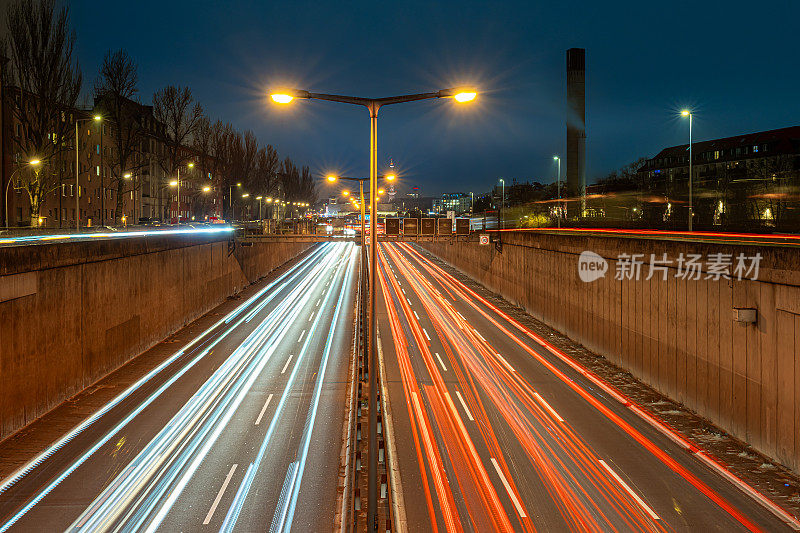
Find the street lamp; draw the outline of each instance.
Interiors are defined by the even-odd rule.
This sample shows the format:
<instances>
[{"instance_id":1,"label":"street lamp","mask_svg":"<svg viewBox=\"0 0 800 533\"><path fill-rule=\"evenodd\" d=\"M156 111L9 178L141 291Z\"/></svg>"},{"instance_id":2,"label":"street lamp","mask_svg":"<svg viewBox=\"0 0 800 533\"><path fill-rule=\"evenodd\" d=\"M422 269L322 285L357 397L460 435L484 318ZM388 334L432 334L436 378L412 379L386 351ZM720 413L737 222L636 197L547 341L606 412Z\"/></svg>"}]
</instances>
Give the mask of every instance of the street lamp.
<instances>
[{"instance_id":1,"label":"street lamp","mask_svg":"<svg viewBox=\"0 0 800 533\"><path fill-rule=\"evenodd\" d=\"M177 187L176 202L177 200L177 222L179 226L181 219L181 214L180 191L180 171L181 167L180 164L177 168L177 178L174 182L174 185ZM195 166L194 162L189 162L186 166L190 169ZM172 186L173 182L170 182Z\"/></svg>"},{"instance_id":2,"label":"street lamp","mask_svg":"<svg viewBox=\"0 0 800 533\"><path fill-rule=\"evenodd\" d=\"M689 173L689 179L688 183L689 193L689 213L688 230L693 232L693 174L692 147L692 135L693 113L687 109L681 110L681 116L689 118L689 161L688 165Z\"/></svg>"},{"instance_id":3,"label":"street lamp","mask_svg":"<svg viewBox=\"0 0 800 533\"><path fill-rule=\"evenodd\" d=\"M76 213L75 217L76 225L76 231L80 232L80 213L79 200L80 196L79 191L80 191L79 178L80 171L79 142L79 123L92 120L98 123L102 121L102 115L96 115L91 118L75 119L75 145L76 165L75 169L76 173L75 179L76 191L75 189L76 205ZM101 142L103 136L101 131ZM101 157L102 155L102 149L101 151Z\"/></svg>"},{"instance_id":4,"label":"street lamp","mask_svg":"<svg viewBox=\"0 0 800 533\"><path fill-rule=\"evenodd\" d=\"M360 200L359 205L364 206L364 200L363 183L370 178L361 178L332 175L328 175L326 179L330 182L335 182L339 179L351 181L355 181L359 183L359 196ZM361 233L361 241L362 247L365 243L365 211L364 207L357 207L360 211ZM383 177L389 181L393 181L396 179L396 175L390 174ZM346 197L350 196L350 191L346 190L341 194ZM356 204L354 198L350 197L351 201L355 207ZM385 189L379 189L380 195Z\"/></svg>"},{"instance_id":5,"label":"street lamp","mask_svg":"<svg viewBox=\"0 0 800 533\"><path fill-rule=\"evenodd\" d=\"M504 189L505 191L505 182L503 178L498 179L502 184L501 208L500 213L501 211L501 229L504 229L504 210L505 194Z\"/></svg>"},{"instance_id":6,"label":"street lamp","mask_svg":"<svg viewBox=\"0 0 800 533\"><path fill-rule=\"evenodd\" d=\"M257 200L259 201L259 221L263 220L262 219L262 202L263 196L257 196L256 199Z\"/></svg>"},{"instance_id":7,"label":"street lamp","mask_svg":"<svg viewBox=\"0 0 800 533\"><path fill-rule=\"evenodd\" d=\"M558 163L557 170L557 189L558 205L557 216L558 226L560 229L561 225L560 223L561 217L561 197L560 178L561 160L558 155L554 155L553 158Z\"/></svg>"},{"instance_id":8,"label":"street lamp","mask_svg":"<svg viewBox=\"0 0 800 533\"><path fill-rule=\"evenodd\" d=\"M23 167L18 167L10 177L5 190L5 227L7 232L9 230L8 211L8 194L10 185L13 181L15 173ZM34 167L38 167L41 163L41 159L35 158L28 161L28 165Z\"/></svg>"},{"instance_id":9,"label":"street lamp","mask_svg":"<svg viewBox=\"0 0 800 533\"><path fill-rule=\"evenodd\" d=\"M375 308L377 285L377 196L370 193L370 228L372 244L370 248L369 272L369 315L368 362L367 370L370 382L369 389L369 434L373 437L369 440L368 459L368 475L367 523L372 524L376 521L377 491L377 445L375 437L377 432L376 319ZM472 88L452 88L434 92L377 98L368 98L318 93L313 93L306 90L290 90L274 91L271 95L272 100L279 104L288 104L295 99L316 99L363 106L367 108L370 116L370 191L376 191L378 175L377 164L377 120L379 110L382 106L436 98L452 98L455 102L463 103L473 101L477 96L477 91Z\"/></svg>"}]
</instances>

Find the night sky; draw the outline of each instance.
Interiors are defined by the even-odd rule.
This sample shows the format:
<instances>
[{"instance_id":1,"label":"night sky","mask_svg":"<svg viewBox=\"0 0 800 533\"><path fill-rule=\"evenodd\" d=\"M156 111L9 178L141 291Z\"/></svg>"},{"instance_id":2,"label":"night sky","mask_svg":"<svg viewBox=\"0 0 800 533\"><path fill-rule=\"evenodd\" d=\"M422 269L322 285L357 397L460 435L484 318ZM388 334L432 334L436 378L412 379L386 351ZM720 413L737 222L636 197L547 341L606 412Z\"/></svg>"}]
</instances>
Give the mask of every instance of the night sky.
<instances>
[{"instance_id":1,"label":"night sky","mask_svg":"<svg viewBox=\"0 0 800 533\"><path fill-rule=\"evenodd\" d=\"M384 107L379 122L379 163L384 169L392 156L404 186L420 185L426 195L457 191L486 192L499 178L548 182L556 178L552 155L565 153L565 49L578 46L587 49L587 177L590 182L641 156L651 156L665 146L686 142L687 124L676 113L685 105L695 109L695 139L706 139L800 124L798 37L799 3L795 1L629 2L295 2L174 0L124 2L70 1L78 54L88 89L92 84L104 51L124 47L139 63L141 100L150 104L153 91L167 84L188 84L209 115L254 131L264 144L268 143L318 174L365 175L368 171L368 114L364 108L319 101L298 101L290 107L276 106L265 99L268 86L291 86L322 92L374 97L429 91L465 84L476 85L482 93L472 106L458 106L446 99Z\"/></svg>"}]
</instances>

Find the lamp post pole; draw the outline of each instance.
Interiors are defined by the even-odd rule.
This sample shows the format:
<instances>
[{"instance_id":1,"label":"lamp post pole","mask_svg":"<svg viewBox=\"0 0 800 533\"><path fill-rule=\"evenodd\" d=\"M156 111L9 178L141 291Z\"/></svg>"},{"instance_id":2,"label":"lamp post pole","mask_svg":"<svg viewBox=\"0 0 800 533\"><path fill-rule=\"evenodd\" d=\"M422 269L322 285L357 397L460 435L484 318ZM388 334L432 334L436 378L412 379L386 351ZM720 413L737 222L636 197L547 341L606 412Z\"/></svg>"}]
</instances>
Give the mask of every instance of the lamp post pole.
<instances>
[{"instance_id":1,"label":"lamp post pole","mask_svg":"<svg viewBox=\"0 0 800 533\"><path fill-rule=\"evenodd\" d=\"M561 161L560 157L556 155L554 158L557 162L557 196L558 200L557 205L558 205L556 215L557 213L557 218L558 228L562 227L561 226L561 196L560 177Z\"/></svg>"},{"instance_id":2,"label":"lamp post pole","mask_svg":"<svg viewBox=\"0 0 800 533\"><path fill-rule=\"evenodd\" d=\"M693 232L693 171L692 148L692 137L693 115L692 111L687 109L681 110L681 115L689 118L689 143L688 147L689 157L688 166L689 172L688 181L689 211L688 230Z\"/></svg>"},{"instance_id":3,"label":"lamp post pole","mask_svg":"<svg viewBox=\"0 0 800 533\"><path fill-rule=\"evenodd\" d=\"M503 178L498 179L502 184L501 207L500 211L501 215L501 229L504 229L505 225L504 218L505 190L505 182Z\"/></svg>"},{"instance_id":4,"label":"lamp post pole","mask_svg":"<svg viewBox=\"0 0 800 533\"><path fill-rule=\"evenodd\" d=\"M367 369L369 381L369 398L368 411L369 415L368 474L367 531L378 531L377 498L377 397L377 319L376 314L377 274L377 123L379 109L383 106L435 98L453 98L459 102L468 102L474 100L477 94L473 89L447 89L442 91L372 99L368 98L326 94L295 90L288 93L275 93L270 96L277 103L287 104L295 98L324 100L364 106L370 113L370 222L369 293L368 311L369 323Z\"/></svg>"}]
</instances>

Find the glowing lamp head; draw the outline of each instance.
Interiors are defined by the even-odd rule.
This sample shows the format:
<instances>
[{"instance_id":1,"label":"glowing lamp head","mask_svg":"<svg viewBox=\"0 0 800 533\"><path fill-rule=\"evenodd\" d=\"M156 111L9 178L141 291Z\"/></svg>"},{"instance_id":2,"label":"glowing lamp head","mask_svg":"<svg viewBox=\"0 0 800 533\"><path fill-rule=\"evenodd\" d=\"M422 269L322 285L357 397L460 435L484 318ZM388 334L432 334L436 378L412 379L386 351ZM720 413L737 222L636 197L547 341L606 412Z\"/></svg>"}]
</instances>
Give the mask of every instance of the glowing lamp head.
<instances>
[{"instance_id":1,"label":"glowing lamp head","mask_svg":"<svg viewBox=\"0 0 800 533\"><path fill-rule=\"evenodd\" d=\"M174 187L178 185L178 181L177 180L173 180L169 182L170 187L171 186Z\"/></svg>"},{"instance_id":2,"label":"glowing lamp head","mask_svg":"<svg viewBox=\"0 0 800 533\"><path fill-rule=\"evenodd\" d=\"M284 93L274 93L270 95L272 99L275 103L284 104L289 104L294 98L292 95Z\"/></svg>"},{"instance_id":3,"label":"glowing lamp head","mask_svg":"<svg viewBox=\"0 0 800 533\"><path fill-rule=\"evenodd\" d=\"M274 200L270 197L268 197L265 199L266 203L270 203Z\"/></svg>"},{"instance_id":4,"label":"glowing lamp head","mask_svg":"<svg viewBox=\"0 0 800 533\"><path fill-rule=\"evenodd\" d=\"M249 193L244 193L242 196L242 198L248 198L250 196Z\"/></svg>"},{"instance_id":5,"label":"glowing lamp head","mask_svg":"<svg viewBox=\"0 0 800 533\"><path fill-rule=\"evenodd\" d=\"M203 192L209 192L211 191L211 187L210 186L206 186L202 188Z\"/></svg>"},{"instance_id":6,"label":"glowing lamp head","mask_svg":"<svg viewBox=\"0 0 800 533\"><path fill-rule=\"evenodd\" d=\"M469 102L473 100L477 97L477 92L458 92L453 97L456 101L460 103L464 103Z\"/></svg>"},{"instance_id":7,"label":"glowing lamp head","mask_svg":"<svg viewBox=\"0 0 800 533\"><path fill-rule=\"evenodd\" d=\"M257 195L256 200L262 200L263 197L262 196L258 196Z\"/></svg>"},{"instance_id":8,"label":"glowing lamp head","mask_svg":"<svg viewBox=\"0 0 800 533\"><path fill-rule=\"evenodd\" d=\"M385 179L388 181L393 181L396 179L396 175L392 174L390 174L385 177Z\"/></svg>"},{"instance_id":9,"label":"glowing lamp head","mask_svg":"<svg viewBox=\"0 0 800 533\"><path fill-rule=\"evenodd\" d=\"M102 116L100 115L95 115L93 118L94 121L98 122L102 121Z\"/></svg>"},{"instance_id":10,"label":"glowing lamp head","mask_svg":"<svg viewBox=\"0 0 800 533\"><path fill-rule=\"evenodd\" d=\"M378 194L381 195L383 195L385 193L385 189L381 188L378 189Z\"/></svg>"},{"instance_id":11,"label":"glowing lamp head","mask_svg":"<svg viewBox=\"0 0 800 533\"><path fill-rule=\"evenodd\" d=\"M189 167L187 168L193 168L195 166L194 162L189 162L187 166Z\"/></svg>"},{"instance_id":12,"label":"glowing lamp head","mask_svg":"<svg viewBox=\"0 0 800 533\"><path fill-rule=\"evenodd\" d=\"M346 197L350 195L350 192L348 190L344 190L343 192L342 190L342 195Z\"/></svg>"},{"instance_id":13,"label":"glowing lamp head","mask_svg":"<svg viewBox=\"0 0 800 533\"><path fill-rule=\"evenodd\" d=\"M692 113L687 109L685 109L681 111L681 115L685 117L690 115Z\"/></svg>"},{"instance_id":14,"label":"glowing lamp head","mask_svg":"<svg viewBox=\"0 0 800 533\"><path fill-rule=\"evenodd\" d=\"M123 177L126 179L130 179L132 177L131 173L125 173Z\"/></svg>"},{"instance_id":15,"label":"glowing lamp head","mask_svg":"<svg viewBox=\"0 0 800 533\"><path fill-rule=\"evenodd\" d=\"M553 160L559 160L559 156L555 155L554 157L553 155Z\"/></svg>"},{"instance_id":16,"label":"glowing lamp head","mask_svg":"<svg viewBox=\"0 0 800 533\"><path fill-rule=\"evenodd\" d=\"M329 182L334 182L338 180L337 176L333 175L330 175L326 177Z\"/></svg>"},{"instance_id":17,"label":"glowing lamp head","mask_svg":"<svg viewBox=\"0 0 800 533\"><path fill-rule=\"evenodd\" d=\"M37 166L41 164L41 160L39 159L33 159L29 161L29 164L33 166Z\"/></svg>"}]
</instances>

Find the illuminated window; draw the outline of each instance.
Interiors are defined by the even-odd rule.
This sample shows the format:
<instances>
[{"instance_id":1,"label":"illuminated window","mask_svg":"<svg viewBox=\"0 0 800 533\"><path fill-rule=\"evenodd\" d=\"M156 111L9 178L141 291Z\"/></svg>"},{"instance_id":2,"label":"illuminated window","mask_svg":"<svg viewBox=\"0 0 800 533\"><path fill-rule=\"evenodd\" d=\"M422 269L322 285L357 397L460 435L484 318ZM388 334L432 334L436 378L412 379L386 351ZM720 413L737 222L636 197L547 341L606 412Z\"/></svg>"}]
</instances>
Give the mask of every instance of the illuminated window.
<instances>
[{"instance_id":1,"label":"illuminated window","mask_svg":"<svg viewBox=\"0 0 800 533\"><path fill-rule=\"evenodd\" d=\"M752 147L753 153L758 153L759 149L758 145L755 145Z\"/></svg>"}]
</instances>

